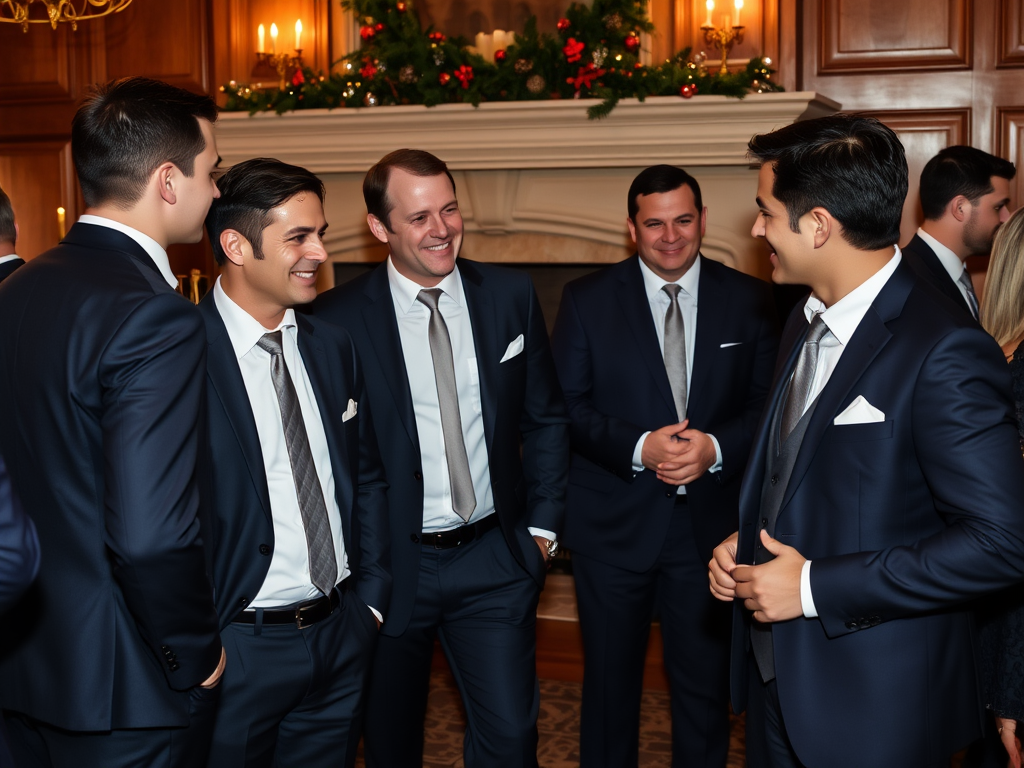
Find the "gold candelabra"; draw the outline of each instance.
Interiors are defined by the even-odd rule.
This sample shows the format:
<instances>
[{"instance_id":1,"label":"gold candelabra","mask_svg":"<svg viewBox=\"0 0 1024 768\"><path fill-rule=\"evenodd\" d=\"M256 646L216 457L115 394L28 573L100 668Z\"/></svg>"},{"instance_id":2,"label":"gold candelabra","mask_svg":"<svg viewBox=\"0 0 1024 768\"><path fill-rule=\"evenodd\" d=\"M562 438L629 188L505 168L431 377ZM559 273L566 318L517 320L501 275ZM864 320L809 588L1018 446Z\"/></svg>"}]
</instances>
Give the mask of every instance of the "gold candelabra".
<instances>
[{"instance_id":1,"label":"gold candelabra","mask_svg":"<svg viewBox=\"0 0 1024 768\"><path fill-rule=\"evenodd\" d=\"M59 23L69 23L75 32L78 22L102 17L124 10L133 0L68 0L0 0L0 21L21 24L23 31L27 33L29 23L49 23L55 31ZM45 18L40 14L32 16L30 7L34 1L45 8Z\"/></svg>"},{"instance_id":2,"label":"gold candelabra","mask_svg":"<svg viewBox=\"0 0 1024 768\"><path fill-rule=\"evenodd\" d=\"M276 75L278 80L278 86L281 90L285 90L291 77L295 71L303 66L302 49L296 49L294 55L287 53L276 54L272 53L257 53L257 62L252 72L253 77L258 78Z\"/></svg>"},{"instance_id":3,"label":"gold candelabra","mask_svg":"<svg viewBox=\"0 0 1024 768\"><path fill-rule=\"evenodd\" d=\"M727 64L728 53L734 44L742 42L744 26L740 25L723 26L719 28L706 24L701 26L706 43L711 47L721 49L721 63L719 71L719 75L727 75L729 70Z\"/></svg>"}]
</instances>

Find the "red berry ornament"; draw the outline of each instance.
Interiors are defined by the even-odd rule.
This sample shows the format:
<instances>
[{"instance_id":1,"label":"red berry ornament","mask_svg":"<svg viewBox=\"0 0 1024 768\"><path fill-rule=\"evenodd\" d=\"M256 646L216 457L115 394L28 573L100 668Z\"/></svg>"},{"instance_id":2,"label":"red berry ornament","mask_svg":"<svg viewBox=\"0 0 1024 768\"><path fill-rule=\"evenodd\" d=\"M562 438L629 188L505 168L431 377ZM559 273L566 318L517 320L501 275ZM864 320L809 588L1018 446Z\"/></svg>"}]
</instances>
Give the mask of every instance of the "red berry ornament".
<instances>
[{"instance_id":1,"label":"red berry ornament","mask_svg":"<svg viewBox=\"0 0 1024 768\"><path fill-rule=\"evenodd\" d=\"M634 52L640 47L640 39L635 33L631 33L624 39L624 45L629 52Z\"/></svg>"},{"instance_id":2,"label":"red berry ornament","mask_svg":"<svg viewBox=\"0 0 1024 768\"><path fill-rule=\"evenodd\" d=\"M558 20L556 26L559 31L565 31L570 27L571 23L567 18L562 18Z\"/></svg>"},{"instance_id":3,"label":"red berry ornament","mask_svg":"<svg viewBox=\"0 0 1024 768\"><path fill-rule=\"evenodd\" d=\"M495 51L494 58L496 63L501 63L507 60L507 52L503 49L499 50Z\"/></svg>"}]
</instances>

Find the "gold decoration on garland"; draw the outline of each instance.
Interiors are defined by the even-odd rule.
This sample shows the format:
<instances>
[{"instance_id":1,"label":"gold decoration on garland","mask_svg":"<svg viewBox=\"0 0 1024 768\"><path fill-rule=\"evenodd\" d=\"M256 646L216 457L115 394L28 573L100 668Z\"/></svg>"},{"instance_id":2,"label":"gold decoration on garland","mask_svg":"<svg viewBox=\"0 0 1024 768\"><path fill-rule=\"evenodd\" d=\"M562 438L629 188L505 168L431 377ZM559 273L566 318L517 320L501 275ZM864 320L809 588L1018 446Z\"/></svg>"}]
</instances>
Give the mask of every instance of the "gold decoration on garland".
<instances>
[{"instance_id":1,"label":"gold decoration on garland","mask_svg":"<svg viewBox=\"0 0 1024 768\"><path fill-rule=\"evenodd\" d=\"M640 60L640 34L655 30L645 13L645 0L594 0L590 7L574 2L557 25L557 35L539 34L534 16L502 57L490 62L467 49L468 40L450 37L432 28L422 29L411 0L341 0L342 9L353 12L360 26L361 48L342 59L340 70L326 77L306 67L303 80L286 89L258 90L233 81L220 89L227 95L226 111L273 111L280 113L300 109L409 104L432 106L443 103L590 98L602 100L587 110L589 119L605 118L622 98L673 95L687 98L695 93L743 98L747 93L784 90L773 81L769 58L752 58L743 71L724 74L707 71L703 51L691 58L689 47L657 67L645 67Z\"/></svg>"}]
</instances>

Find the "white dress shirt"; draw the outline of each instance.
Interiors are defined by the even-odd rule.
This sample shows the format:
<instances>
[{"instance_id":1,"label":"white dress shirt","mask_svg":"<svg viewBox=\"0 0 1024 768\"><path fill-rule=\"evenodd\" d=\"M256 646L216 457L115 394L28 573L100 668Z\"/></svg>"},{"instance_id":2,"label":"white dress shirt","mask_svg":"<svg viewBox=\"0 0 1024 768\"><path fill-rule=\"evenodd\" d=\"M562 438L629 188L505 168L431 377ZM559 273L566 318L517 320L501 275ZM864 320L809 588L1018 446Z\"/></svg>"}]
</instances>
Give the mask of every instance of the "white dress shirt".
<instances>
[{"instance_id":1,"label":"white dress shirt","mask_svg":"<svg viewBox=\"0 0 1024 768\"><path fill-rule=\"evenodd\" d=\"M683 320L686 351L687 394L689 398L698 316L698 292L700 269L700 257L675 283L681 287L677 299ZM672 300L662 288L670 283L657 275L640 259L639 264L657 335L659 348L664 356L664 344L665 320ZM642 462L642 447L650 431L641 435L634 449L632 462L634 472L638 473L644 470ZM709 434L716 452L716 461L708 471L713 472L721 471L722 465L722 455L718 439ZM677 493L686 494L686 486L678 486Z\"/></svg>"},{"instance_id":2,"label":"white dress shirt","mask_svg":"<svg viewBox=\"0 0 1024 768\"><path fill-rule=\"evenodd\" d=\"M432 358L429 343L429 309L416 298L423 287L399 273L389 256L387 263L388 276L409 382L419 442L424 492L422 532L453 530L466 522L454 510ZM477 504L468 522L474 523L494 513L494 504L489 471L489 463L483 419L480 381L472 324L457 264L455 269L435 287L442 290L437 306L447 327L451 343L463 436ZM555 540L553 532L530 528L531 534Z\"/></svg>"},{"instance_id":3,"label":"white dress shirt","mask_svg":"<svg viewBox=\"0 0 1024 768\"><path fill-rule=\"evenodd\" d=\"M172 288L177 289L178 281L171 270L167 254L163 247L149 236L129 226L107 218L88 214L84 214L77 219L80 223L106 227L120 232L130 237L143 248L153 261L164 279Z\"/></svg>"},{"instance_id":4,"label":"white dress shirt","mask_svg":"<svg viewBox=\"0 0 1024 768\"><path fill-rule=\"evenodd\" d=\"M298 348L294 311L289 308L277 328L267 329L240 307L226 294L218 277L214 287L214 299L237 359L257 429L267 480L275 542L268 574L250 608L278 608L321 596L320 591L311 582L307 542L285 438L280 408L271 373L271 355L256 344L266 333L282 330L283 356L297 395L316 472L322 489L337 557L338 582L349 576L348 565L327 440L318 404ZM263 513L256 508L252 513L258 515Z\"/></svg>"},{"instance_id":5,"label":"white dress shirt","mask_svg":"<svg viewBox=\"0 0 1024 768\"><path fill-rule=\"evenodd\" d=\"M875 274L830 307L826 308L823 302L812 294L807 300L803 311L809 324L817 313L831 332L820 339L818 356L813 378L802 412L805 412L823 390L860 323L872 304L901 262L901 251L896 245L894 256ZM817 618L810 581L811 560L804 563L801 575L801 601L804 617Z\"/></svg>"},{"instance_id":6,"label":"white dress shirt","mask_svg":"<svg viewBox=\"0 0 1024 768\"><path fill-rule=\"evenodd\" d=\"M939 261L954 283L969 307L972 305L967 293L967 289L960 281L961 276L966 270L966 265L954 252L925 231L919 227L917 235L928 244L936 255Z\"/></svg>"},{"instance_id":7,"label":"white dress shirt","mask_svg":"<svg viewBox=\"0 0 1024 768\"><path fill-rule=\"evenodd\" d=\"M4 256L0 256L0 264L2 264L21 258L16 254L12 253Z\"/></svg>"}]
</instances>

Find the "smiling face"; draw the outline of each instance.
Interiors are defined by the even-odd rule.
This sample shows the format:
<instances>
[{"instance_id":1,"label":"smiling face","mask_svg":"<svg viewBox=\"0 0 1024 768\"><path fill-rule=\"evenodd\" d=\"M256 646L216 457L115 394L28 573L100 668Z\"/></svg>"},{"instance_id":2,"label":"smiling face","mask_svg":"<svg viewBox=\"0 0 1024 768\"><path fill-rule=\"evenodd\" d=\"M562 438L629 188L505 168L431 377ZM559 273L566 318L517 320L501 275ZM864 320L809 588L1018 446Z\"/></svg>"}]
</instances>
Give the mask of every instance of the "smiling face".
<instances>
[{"instance_id":1,"label":"smiling face","mask_svg":"<svg viewBox=\"0 0 1024 768\"><path fill-rule=\"evenodd\" d=\"M1009 206L1010 181L1001 177L994 176L989 179L994 191L980 197L976 205L972 205L970 216L964 225L963 240L969 255L987 255L991 250L996 231L1010 216Z\"/></svg>"},{"instance_id":2,"label":"smiling face","mask_svg":"<svg viewBox=\"0 0 1024 768\"><path fill-rule=\"evenodd\" d=\"M368 215L368 222L372 232L380 241L388 243L393 264L399 273L423 287L433 287L453 271L463 238L463 222L453 187L446 175L418 176L395 167L389 176L387 196L393 207L389 215L390 228L372 214Z\"/></svg>"},{"instance_id":3,"label":"smiling face","mask_svg":"<svg viewBox=\"0 0 1024 768\"><path fill-rule=\"evenodd\" d=\"M636 245L639 257L656 275L669 282L674 282L687 272L698 256L706 225L706 207L702 211L697 209L693 191L685 184L669 192L637 196L638 210L634 219L626 219L631 237Z\"/></svg>"},{"instance_id":4,"label":"smiling face","mask_svg":"<svg viewBox=\"0 0 1024 768\"><path fill-rule=\"evenodd\" d=\"M760 167L757 196L759 211L751 232L752 236L764 239L770 248L770 260L773 268L772 279L775 283L813 285L814 269L816 263L813 239L807 231L808 227L802 227L802 232L793 232L790 226L789 215L784 205L773 195L774 179L774 164L766 163Z\"/></svg>"}]
</instances>

